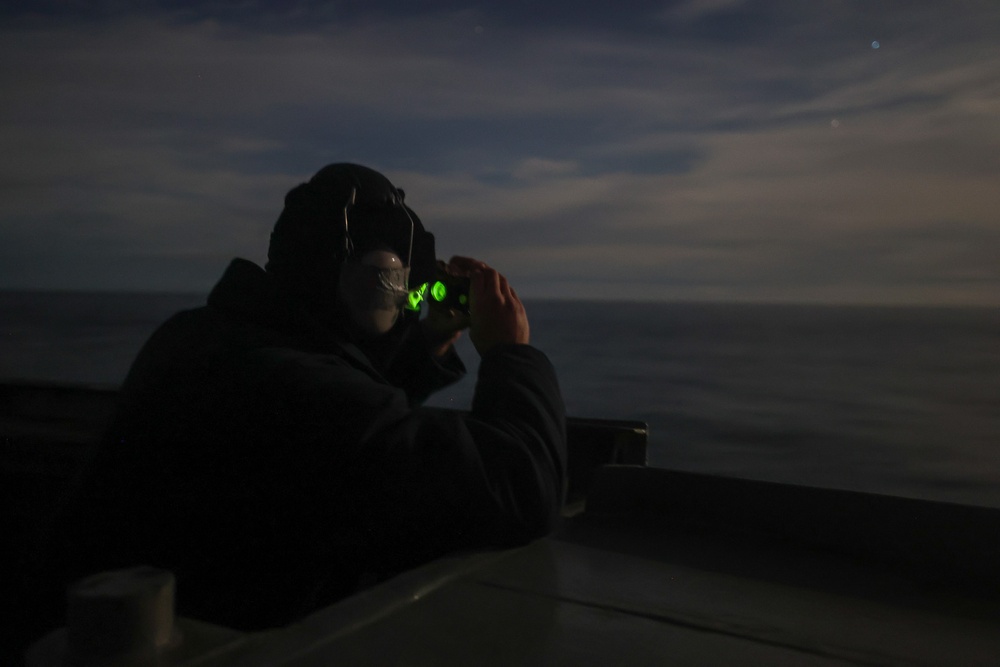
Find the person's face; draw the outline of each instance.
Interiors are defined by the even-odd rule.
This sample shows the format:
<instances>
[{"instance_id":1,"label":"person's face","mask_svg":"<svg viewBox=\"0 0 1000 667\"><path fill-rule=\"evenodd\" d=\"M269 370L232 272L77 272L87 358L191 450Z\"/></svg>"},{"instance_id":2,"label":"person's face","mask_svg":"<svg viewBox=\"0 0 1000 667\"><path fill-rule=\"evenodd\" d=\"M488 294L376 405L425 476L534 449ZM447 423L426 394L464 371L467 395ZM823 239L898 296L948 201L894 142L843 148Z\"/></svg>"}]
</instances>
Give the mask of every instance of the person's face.
<instances>
[{"instance_id":1,"label":"person's face","mask_svg":"<svg viewBox=\"0 0 1000 667\"><path fill-rule=\"evenodd\" d=\"M407 295L407 278L409 270L398 255L388 250L374 250L361 255L358 259L346 262L342 265L338 289L338 298L345 306L354 327L361 335L368 337L380 336L391 330L400 317Z\"/></svg>"}]
</instances>

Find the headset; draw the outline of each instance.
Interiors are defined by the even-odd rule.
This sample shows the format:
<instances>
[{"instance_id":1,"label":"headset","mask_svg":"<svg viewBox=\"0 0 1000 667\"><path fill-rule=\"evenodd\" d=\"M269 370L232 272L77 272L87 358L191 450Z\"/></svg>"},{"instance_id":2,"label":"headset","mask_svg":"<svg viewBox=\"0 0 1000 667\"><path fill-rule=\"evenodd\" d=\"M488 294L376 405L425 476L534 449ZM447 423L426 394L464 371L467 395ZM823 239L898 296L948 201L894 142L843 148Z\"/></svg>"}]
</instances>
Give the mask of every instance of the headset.
<instances>
[{"instance_id":1,"label":"headset","mask_svg":"<svg viewBox=\"0 0 1000 667\"><path fill-rule=\"evenodd\" d=\"M465 314L469 314L469 298L470 282L467 277L449 275L439 262L435 281L424 283L411 289L409 282L409 268L412 262L413 246L416 225L404 202L405 194L402 190L396 189L390 195L389 208L401 210L409 226L406 260L402 286L380 274L380 285L383 290L392 293L402 302L406 309L419 312L423 301L432 300L449 308ZM355 248L350 231L350 212L357 204L358 187L352 187L351 192L343 207L344 249L344 257L349 258L355 254Z\"/></svg>"}]
</instances>

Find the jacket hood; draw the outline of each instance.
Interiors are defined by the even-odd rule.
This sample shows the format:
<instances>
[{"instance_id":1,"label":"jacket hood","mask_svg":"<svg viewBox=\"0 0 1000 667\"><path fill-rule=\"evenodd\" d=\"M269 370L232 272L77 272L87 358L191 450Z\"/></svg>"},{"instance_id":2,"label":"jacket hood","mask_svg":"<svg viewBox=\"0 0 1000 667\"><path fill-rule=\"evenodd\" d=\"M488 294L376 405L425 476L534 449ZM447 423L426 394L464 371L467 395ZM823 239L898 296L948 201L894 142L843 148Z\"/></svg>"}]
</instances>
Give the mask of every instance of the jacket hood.
<instances>
[{"instance_id":1,"label":"jacket hood","mask_svg":"<svg viewBox=\"0 0 1000 667\"><path fill-rule=\"evenodd\" d=\"M410 284L419 285L433 278L435 270L434 236L425 230L419 216L404 203L405 193L377 171L357 164L337 163L324 167L307 182L297 186L286 194L284 208L272 231L266 269L291 293L307 300L332 302L335 296L341 264L351 257L375 248L389 248L410 265Z\"/></svg>"}]
</instances>

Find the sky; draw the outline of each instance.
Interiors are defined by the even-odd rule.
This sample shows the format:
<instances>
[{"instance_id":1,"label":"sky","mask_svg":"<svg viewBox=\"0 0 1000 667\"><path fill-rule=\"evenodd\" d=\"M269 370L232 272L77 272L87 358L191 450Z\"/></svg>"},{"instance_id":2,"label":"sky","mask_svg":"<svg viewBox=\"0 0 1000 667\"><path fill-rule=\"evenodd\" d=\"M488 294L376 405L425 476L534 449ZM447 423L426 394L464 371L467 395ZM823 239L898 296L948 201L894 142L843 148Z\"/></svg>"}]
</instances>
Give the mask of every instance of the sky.
<instances>
[{"instance_id":1,"label":"sky","mask_svg":"<svg viewBox=\"0 0 1000 667\"><path fill-rule=\"evenodd\" d=\"M207 292L236 255L263 264L270 232L287 191L330 162L353 161L379 169L407 193L407 201L437 238L438 254L476 256L503 271L523 297L865 304L1000 305L1000 4L994 0L705 0L592 2L463 1L333 2L51 2L5 2L0 20L0 288Z\"/></svg>"}]
</instances>

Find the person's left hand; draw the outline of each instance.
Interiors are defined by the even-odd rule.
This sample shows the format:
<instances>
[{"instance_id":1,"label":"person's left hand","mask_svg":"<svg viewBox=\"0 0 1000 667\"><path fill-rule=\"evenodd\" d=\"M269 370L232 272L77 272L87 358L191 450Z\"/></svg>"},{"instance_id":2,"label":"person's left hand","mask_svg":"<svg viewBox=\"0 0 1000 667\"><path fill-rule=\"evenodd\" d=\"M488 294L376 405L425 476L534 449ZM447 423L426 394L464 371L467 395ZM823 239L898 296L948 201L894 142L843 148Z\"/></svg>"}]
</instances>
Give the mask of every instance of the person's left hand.
<instances>
[{"instance_id":1,"label":"person's left hand","mask_svg":"<svg viewBox=\"0 0 1000 667\"><path fill-rule=\"evenodd\" d=\"M470 324L470 314L460 312L432 299L427 299L428 307L427 316L421 321L425 336L431 348L431 352L436 356L443 356L458 339L464 329L468 328ZM441 259L437 262L439 270L452 275L467 276L471 269L464 262L456 262L454 257L451 263L445 264Z\"/></svg>"}]
</instances>

